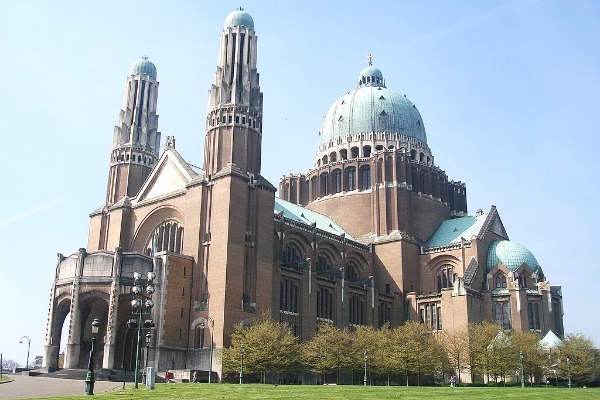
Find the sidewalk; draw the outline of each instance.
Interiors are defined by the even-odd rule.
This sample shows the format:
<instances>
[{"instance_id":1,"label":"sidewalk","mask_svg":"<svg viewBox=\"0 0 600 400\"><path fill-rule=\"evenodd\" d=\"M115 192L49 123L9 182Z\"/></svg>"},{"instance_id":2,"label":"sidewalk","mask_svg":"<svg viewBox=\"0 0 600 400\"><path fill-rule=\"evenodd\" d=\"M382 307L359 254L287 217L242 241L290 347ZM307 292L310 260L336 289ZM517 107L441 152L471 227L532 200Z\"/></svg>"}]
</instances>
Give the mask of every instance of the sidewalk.
<instances>
[{"instance_id":1,"label":"sidewalk","mask_svg":"<svg viewBox=\"0 0 600 400\"><path fill-rule=\"evenodd\" d=\"M75 395L85 395L85 382L81 380L50 378L38 376L11 375L7 376L14 381L0 384L0 399L12 399L43 398L56 396ZM120 388L122 387L122 383L109 381L95 381L94 393L98 393Z\"/></svg>"}]
</instances>

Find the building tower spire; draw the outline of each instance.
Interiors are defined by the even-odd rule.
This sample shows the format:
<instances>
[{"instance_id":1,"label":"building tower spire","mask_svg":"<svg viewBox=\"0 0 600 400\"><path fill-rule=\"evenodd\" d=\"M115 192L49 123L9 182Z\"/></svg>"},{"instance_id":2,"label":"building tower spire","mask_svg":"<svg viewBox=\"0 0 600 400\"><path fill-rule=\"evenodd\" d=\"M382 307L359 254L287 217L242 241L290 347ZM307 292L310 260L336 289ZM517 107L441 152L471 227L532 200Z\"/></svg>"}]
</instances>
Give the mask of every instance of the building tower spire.
<instances>
[{"instance_id":1,"label":"building tower spire","mask_svg":"<svg viewBox=\"0 0 600 400\"><path fill-rule=\"evenodd\" d=\"M159 155L158 150L160 142L160 132L158 132L157 98L158 90L157 74L155 65L145 56L132 65L129 76L126 83L124 104L119 116L118 125L115 126L111 153L109 175L106 200L107 206L114 204L126 196L131 197L135 196L150 173Z\"/></svg>"},{"instance_id":2,"label":"building tower spire","mask_svg":"<svg viewBox=\"0 0 600 400\"><path fill-rule=\"evenodd\" d=\"M211 177L232 163L244 173L255 175L260 173L261 162L262 116L263 96L260 90L258 73L256 68L257 54L257 37L254 31L254 23L251 16L240 8L228 15L220 39L219 62L209 94L208 102L209 106L206 123L207 132L205 142L204 171Z\"/></svg>"}]
</instances>

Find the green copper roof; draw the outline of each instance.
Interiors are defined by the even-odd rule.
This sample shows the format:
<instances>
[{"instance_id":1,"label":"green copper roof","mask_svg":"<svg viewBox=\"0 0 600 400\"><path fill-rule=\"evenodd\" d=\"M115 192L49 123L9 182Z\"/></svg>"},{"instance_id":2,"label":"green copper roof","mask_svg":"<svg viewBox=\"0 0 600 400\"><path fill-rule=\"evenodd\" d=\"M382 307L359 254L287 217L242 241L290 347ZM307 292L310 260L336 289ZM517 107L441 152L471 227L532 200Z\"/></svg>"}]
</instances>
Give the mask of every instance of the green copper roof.
<instances>
[{"instance_id":1,"label":"green copper roof","mask_svg":"<svg viewBox=\"0 0 600 400\"><path fill-rule=\"evenodd\" d=\"M563 343L559 337L551 330L549 330L547 334L539 341L540 346L545 349L547 349L547 350L556 348L559 346Z\"/></svg>"},{"instance_id":2,"label":"green copper roof","mask_svg":"<svg viewBox=\"0 0 600 400\"><path fill-rule=\"evenodd\" d=\"M283 216L286 218L309 225L316 222L316 228L332 234L339 235L344 233L346 238L353 240L355 239L332 219L324 215L284 200L279 198L275 198L275 204L274 211L276 214L283 211Z\"/></svg>"},{"instance_id":3,"label":"green copper roof","mask_svg":"<svg viewBox=\"0 0 600 400\"><path fill-rule=\"evenodd\" d=\"M479 215L462 217L443 221L435 232L426 243L426 247L434 247L447 245L461 242L461 237L469 241L474 236L478 236L489 213L482 213Z\"/></svg>"},{"instance_id":4,"label":"green copper roof","mask_svg":"<svg viewBox=\"0 0 600 400\"><path fill-rule=\"evenodd\" d=\"M488 250L487 263L487 272L491 271L499 263L501 263L514 273L524 262L535 272L539 266L538 262L532 253L525 247L517 243L507 240L505 240L492 242Z\"/></svg>"},{"instance_id":5,"label":"green copper roof","mask_svg":"<svg viewBox=\"0 0 600 400\"><path fill-rule=\"evenodd\" d=\"M230 13L226 18L224 26L224 30L230 27L239 26L243 26L252 30L254 30L254 23L252 17L240 7L240 8Z\"/></svg>"},{"instance_id":6,"label":"green copper roof","mask_svg":"<svg viewBox=\"0 0 600 400\"><path fill-rule=\"evenodd\" d=\"M404 96L397 92L386 88L383 75L379 69L369 65L360 72L358 88L349 92L334 102L327 112L322 124L320 142L326 144L338 138L357 133L380 132L403 134L417 139L423 143L427 143L424 125L420 114L415 105Z\"/></svg>"},{"instance_id":7,"label":"green copper roof","mask_svg":"<svg viewBox=\"0 0 600 400\"><path fill-rule=\"evenodd\" d=\"M148 75L156 80L157 77L157 71L155 66L152 62L147 59L149 58L145 56L140 60L136 61L131 67L130 71L130 75Z\"/></svg>"}]
</instances>

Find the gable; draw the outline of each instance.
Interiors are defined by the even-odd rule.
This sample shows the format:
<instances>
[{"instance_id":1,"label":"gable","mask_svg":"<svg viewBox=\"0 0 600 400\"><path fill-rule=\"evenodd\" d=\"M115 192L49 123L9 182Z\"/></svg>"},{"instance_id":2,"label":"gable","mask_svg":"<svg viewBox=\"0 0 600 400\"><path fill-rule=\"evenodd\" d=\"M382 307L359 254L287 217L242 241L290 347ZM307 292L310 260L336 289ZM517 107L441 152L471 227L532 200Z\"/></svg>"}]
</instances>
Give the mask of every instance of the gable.
<instances>
[{"instance_id":1,"label":"gable","mask_svg":"<svg viewBox=\"0 0 600 400\"><path fill-rule=\"evenodd\" d=\"M489 231L496 234L501 237L506 238L508 238L508 235L498 214L496 214L495 217L488 228L488 232Z\"/></svg>"},{"instance_id":2,"label":"gable","mask_svg":"<svg viewBox=\"0 0 600 400\"><path fill-rule=\"evenodd\" d=\"M167 195L181 190L185 190L186 186L193 178L186 167L188 165L183 165L179 158L174 152L167 150L163 155L147 180L141 189L137 198L138 202Z\"/></svg>"}]
</instances>

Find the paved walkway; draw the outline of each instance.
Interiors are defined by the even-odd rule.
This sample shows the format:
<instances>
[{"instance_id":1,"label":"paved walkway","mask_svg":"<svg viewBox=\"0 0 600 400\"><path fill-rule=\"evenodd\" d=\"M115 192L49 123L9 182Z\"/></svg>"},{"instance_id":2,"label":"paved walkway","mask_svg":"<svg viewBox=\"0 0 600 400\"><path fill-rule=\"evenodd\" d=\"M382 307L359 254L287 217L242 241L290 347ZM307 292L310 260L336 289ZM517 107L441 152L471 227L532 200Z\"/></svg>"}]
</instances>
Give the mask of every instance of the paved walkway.
<instances>
[{"instance_id":1,"label":"paved walkway","mask_svg":"<svg viewBox=\"0 0 600 400\"><path fill-rule=\"evenodd\" d=\"M81 380L50 378L39 376L26 376L18 375L8 375L13 381L0 384L0 399L13 399L42 398L71 395L85 395L85 382ZM109 381L95 381L94 393L98 393L115 389L122 387L122 383Z\"/></svg>"}]
</instances>

